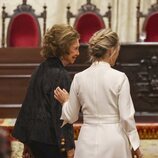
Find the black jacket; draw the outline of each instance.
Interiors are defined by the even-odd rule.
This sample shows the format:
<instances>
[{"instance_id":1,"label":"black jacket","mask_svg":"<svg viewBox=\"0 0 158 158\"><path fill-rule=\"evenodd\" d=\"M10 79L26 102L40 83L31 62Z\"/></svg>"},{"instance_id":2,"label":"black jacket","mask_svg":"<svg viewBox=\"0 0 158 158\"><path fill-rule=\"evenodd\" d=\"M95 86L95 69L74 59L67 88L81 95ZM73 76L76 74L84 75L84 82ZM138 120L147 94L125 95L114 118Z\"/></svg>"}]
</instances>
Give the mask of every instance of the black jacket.
<instances>
[{"instance_id":1,"label":"black jacket","mask_svg":"<svg viewBox=\"0 0 158 158\"><path fill-rule=\"evenodd\" d=\"M65 141L65 146L67 150L74 148L73 125L68 124L61 128L62 122L60 119L62 106L60 104L55 98L54 100L53 92L56 87L59 86L69 91L70 87L70 78L61 61L57 58L49 58L42 63L40 65L34 72L32 75L26 96L23 103L16 122L13 132L13 136L18 139L22 142L28 144L31 140L36 141L48 144L60 145L62 136L64 137Z\"/></svg>"}]
</instances>

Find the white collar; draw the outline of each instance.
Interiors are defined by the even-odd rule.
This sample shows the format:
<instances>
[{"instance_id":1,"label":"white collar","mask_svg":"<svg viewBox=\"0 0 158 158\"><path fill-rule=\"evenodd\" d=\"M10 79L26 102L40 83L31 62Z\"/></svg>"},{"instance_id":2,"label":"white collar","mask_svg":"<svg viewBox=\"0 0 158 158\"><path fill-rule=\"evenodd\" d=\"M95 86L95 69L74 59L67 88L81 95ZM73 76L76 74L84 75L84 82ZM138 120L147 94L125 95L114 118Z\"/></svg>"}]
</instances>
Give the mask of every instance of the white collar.
<instances>
[{"instance_id":1,"label":"white collar","mask_svg":"<svg viewBox=\"0 0 158 158\"><path fill-rule=\"evenodd\" d=\"M96 61L92 63L92 67L93 66L103 65L107 67L111 67L110 64L104 61Z\"/></svg>"}]
</instances>

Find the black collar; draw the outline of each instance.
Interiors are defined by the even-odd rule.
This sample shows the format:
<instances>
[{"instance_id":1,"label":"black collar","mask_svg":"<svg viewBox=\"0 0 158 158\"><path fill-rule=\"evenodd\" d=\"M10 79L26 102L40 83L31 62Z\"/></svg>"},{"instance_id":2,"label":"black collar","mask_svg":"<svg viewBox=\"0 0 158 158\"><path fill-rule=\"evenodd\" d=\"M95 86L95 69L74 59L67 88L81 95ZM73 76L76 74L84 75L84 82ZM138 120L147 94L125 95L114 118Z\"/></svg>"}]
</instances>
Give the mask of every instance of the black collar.
<instances>
[{"instance_id":1,"label":"black collar","mask_svg":"<svg viewBox=\"0 0 158 158\"><path fill-rule=\"evenodd\" d=\"M57 64L58 66L58 64L63 67L64 67L63 63L61 61L58 57L49 57L46 59L48 62L52 62Z\"/></svg>"}]
</instances>

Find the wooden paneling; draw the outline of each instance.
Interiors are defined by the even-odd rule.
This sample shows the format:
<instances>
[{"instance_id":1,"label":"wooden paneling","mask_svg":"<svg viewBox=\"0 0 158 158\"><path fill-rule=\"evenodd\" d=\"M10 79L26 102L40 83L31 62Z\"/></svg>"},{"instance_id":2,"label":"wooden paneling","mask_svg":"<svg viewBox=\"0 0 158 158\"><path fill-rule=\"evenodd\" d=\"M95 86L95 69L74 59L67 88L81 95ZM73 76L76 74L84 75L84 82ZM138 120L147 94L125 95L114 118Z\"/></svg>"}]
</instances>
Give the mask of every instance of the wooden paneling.
<instances>
[{"instance_id":1,"label":"wooden paneling","mask_svg":"<svg viewBox=\"0 0 158 158\"><path fill-rule=\"evenodd\" d=\"M32 74L32 72L39 64L36 63L32 64L28 64L30 63L26 64L20 63L21 64L17 63L19 64L13 63L10 64L6 63L2 63L4 64L0 64L0 74L3 75L24 75L22 74L28 75Z\"/></svg>"},{"instance_id":2,"label":"wooden paneling","mask_svg":"<svg viewBox=\"0 0 158 158\"><path fill-rule=\"evenodd\" d=\"M155 43L149 43L145 44L139 43L135 43L131 44L121 44L120 54L116 64L115 68L126 73L129 79L131 88L131 92L136 111L139 112L158 112L158 45ZM40 56L40 48L1 48L0 51L0 105L6 106L9 104L21 104L25 96L25 95L29 80L33 70L35 69L43 59ZM70 74L73 79L74 74L81 71L85 69L90 65L88 57L88 49L87 45L81 45L80 50L80 55L76 60L75 64L67 66L66 68ZM14 113L16 116L15 110L11 110L15 112Z\"/></svg>"},{"instance_id":3,"label":"wooden paneling","mask_svg":"<svg viewBox=\"0 0 158 158\"><path fill-rule=\"evenodd\" d=\"M131 88L131 92L136 111L143 112L158 112L158 44L156 43L147 43L145 44L138 43L134 44L122 45L119 56L118 61L115 67L117 69L126 73L129 79Z\"/></svg>"},{"instance_id":4,"label":"wooden paneling","mask_svg":"<svg viewBox=\"0 0 158 158\"><path fill-rule=\"evenodd\" d=\"M18 114L21 107L21 104L0 104L0 118L15 118L19 115Z\"/></svg>"},{"instance_id":5,"label":"wooden paneling","mask_svg":"<svg viewBox=\"0 0 158 158\"><path fill-rule=\"evenodd\" d=\"M0 75L0 104L21 104L24 98L30 77L30 75Z\"/></svg>"},{"instance_id":6,"label":"wooden paneling","mask_svg":"<svg viewBox=\"0 0 158 158\"><path fill-rule=\"evenodd\" d=\"M40 55L40 48L0 48L0 61L1 65L3 63L17 63L15 64L20 63L38 63L42 61L42 59Z\"/></svg>"}]
</instances>

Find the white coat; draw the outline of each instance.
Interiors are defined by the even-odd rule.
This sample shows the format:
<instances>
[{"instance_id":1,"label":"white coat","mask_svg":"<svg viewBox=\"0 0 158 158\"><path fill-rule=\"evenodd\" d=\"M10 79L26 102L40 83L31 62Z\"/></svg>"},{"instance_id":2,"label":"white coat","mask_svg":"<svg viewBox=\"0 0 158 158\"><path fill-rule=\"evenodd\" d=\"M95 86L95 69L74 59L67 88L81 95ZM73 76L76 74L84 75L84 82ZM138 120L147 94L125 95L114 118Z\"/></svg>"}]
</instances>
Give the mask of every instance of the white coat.
<instances>
[{"instance_id":1,"label":"white coat","mask_svg":"<svg viewBox=\"0 0 158 158\"><path fill-rule=\"evenodd\" d=\"M134 114L135 112L133 104L130 93L129 81L125 74L110 67L109 63L103 62L94 62L89 68L75 75L71 86L70 93L70 97L68 101L64 103L61 118L66 122L72 123L77 121L80 108L81 108L83 115L83 124L81 128L80 132L76 146L75 154L74 158L131 158L131 146L135 151L139 146L140 142L134 119Z\"/></svg>"}]
</instances>

